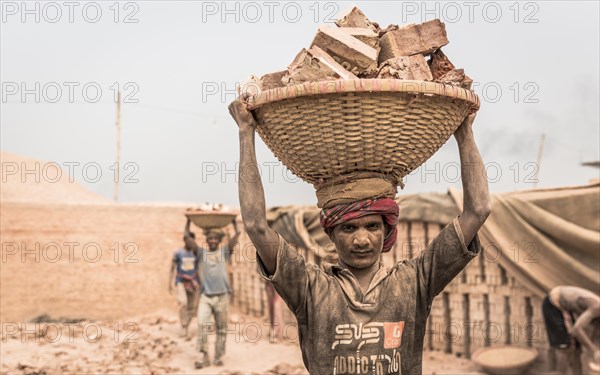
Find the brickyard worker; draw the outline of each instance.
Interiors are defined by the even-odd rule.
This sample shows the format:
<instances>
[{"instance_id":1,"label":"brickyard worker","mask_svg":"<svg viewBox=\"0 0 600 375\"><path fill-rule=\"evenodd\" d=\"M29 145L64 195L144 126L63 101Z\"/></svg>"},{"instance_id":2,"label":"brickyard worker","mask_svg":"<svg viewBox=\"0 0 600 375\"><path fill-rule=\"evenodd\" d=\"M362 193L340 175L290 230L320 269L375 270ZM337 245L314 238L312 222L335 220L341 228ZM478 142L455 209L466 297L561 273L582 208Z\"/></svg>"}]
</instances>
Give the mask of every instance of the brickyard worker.
<instances>
[{"instance_id":1,"label":"brickyard worker","mask_svg":"<svg viewBox=\"0 0 600 375\"><path fill-rule=\"evenodd\" d=\"M195 233L190 230L191 220L188 218L185 226L183 239L184 243L184 247L175 251L172 257L172 261L169 273L169 293L173 292L173 284L176 288L176 295L180 310L180 321L182 328L181 336L187 337L189 325L197 310L199 293L199 282L197 270L197 256L198 246L195 239Z\"/></svg>"},{"instance_id":2,"label":"brickyard worker","mask_svg":"<svg viewBox=\"0 0 600 375\"><path fill-rule=\"evenodd\" d=\"M264 194L256 160L254 143L256 122L253 116L239 100L230 105L230 113L239 126L240 162L245 172L239 181L239 194L242 217L248 234L257 250L259 273L271 283L297 317L300 342L304 363L311 374L420 374L422 370L422 351L427 318L434 298L482 249L476 234L490 213L491 203L483 163L471 130L475 115L469 115L454 134L459 147L464 195L464 210L438 234L429 247L416 258L400 262L389 269L380 263L380 254L392 248L396 239L396 225L398 217L398 207L392 196L373 197L324 208L321 213L321 224L335 245L340 263L322 268L305 263L303 257L267 224Z\"/></svg>"},{"instance_id":3,"label":"brickyard worker","mask_svg":"<svg viewBox=\"0 0 600 375\"><path fill-rule=\"evenodd\" d=\"M600 297L593 292L582 288L571 286L557 286L551 290L543 302L542 309L548 337L551 347L558 349L562 349L559 353L559 370L564 371L582 372L578 348L574 348L573 339L585 349L592 358L592 362L585 364L595 372L600 372L600 351L598 347L589 336L586 331L600 328Z\"/></svg>"},{"instance_id":4,"label":"brickyard worker","mask_svg":"<svg viewBox=\"0 0 600 375\"><path fill-rule=\"evenodd\" d=\"M200 353L200 359L195 362L195 367L199 369L210 365L208 350L208 332L216 332L215 352L213 365L218 366L223 365L222 358L226 351L227 317L229 301L232 290L228 279L227 266L237 242L240 234L234 219L233 224L235 234L224 247L220 245L226 233L220 229L205 229L205 234L208 248L202 247L198 248L198 267L201 284L201 294L198 312L199 333L198 338L198 349Z\"/></svg>"}]
</instances>

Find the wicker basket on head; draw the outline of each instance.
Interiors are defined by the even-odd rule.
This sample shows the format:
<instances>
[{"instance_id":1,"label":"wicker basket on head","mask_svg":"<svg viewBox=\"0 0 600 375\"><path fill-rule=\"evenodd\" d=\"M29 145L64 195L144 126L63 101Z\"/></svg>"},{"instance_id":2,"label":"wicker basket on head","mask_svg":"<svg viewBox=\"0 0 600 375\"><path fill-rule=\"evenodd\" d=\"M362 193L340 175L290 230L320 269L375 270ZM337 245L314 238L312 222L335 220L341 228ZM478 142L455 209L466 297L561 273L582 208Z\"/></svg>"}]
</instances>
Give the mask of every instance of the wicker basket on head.
<instances>
[{"instance_id":1,"label":"wicker basket on head","mask_svg":"<svg viewBox=\"0 0 600 375\"><path fill-rule=\"evenodd\" d=\"M475 92L458 87L433 82L386 79L365 79L312 82L259 92L247 99L248 107L253 110L259 124L257 132L279 160L297 176L318 187L331 180L359 173L372 172L382 174L395 185L400 184L402 178L426 161L447 141L468 114L479 110L479 100Z\"/></svg>"}]
</instances>

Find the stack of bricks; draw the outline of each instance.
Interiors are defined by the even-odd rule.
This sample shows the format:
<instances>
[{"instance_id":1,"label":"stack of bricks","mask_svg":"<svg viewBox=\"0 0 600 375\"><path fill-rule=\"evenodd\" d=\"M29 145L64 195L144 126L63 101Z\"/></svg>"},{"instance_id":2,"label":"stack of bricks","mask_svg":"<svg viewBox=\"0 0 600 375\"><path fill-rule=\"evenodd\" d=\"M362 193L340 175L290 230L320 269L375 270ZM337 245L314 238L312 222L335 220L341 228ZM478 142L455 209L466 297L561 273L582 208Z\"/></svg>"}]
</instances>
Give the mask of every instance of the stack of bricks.
<instances>
[{"instance_id":1,"label":"stack of bricks","mask_svg":"<svg viewBox=\"0 0 600 375\"><path fill-rule=\"evenodd\" d=\"M286 70L270 73L258 78L252 77L252 81L256 83L262 90L266 90L309 82L344 79L345 80L367 78L433 81L470 89L472 80L464 74L463 69L457 69L440 49L449 43L444 25L438 18L421 24L391 25L384 29L380 28L378 24L369 20L357 7L352 7L335 22L336 26L320 26L308 50L303 48Z\"/></svg>"}]
</instances>

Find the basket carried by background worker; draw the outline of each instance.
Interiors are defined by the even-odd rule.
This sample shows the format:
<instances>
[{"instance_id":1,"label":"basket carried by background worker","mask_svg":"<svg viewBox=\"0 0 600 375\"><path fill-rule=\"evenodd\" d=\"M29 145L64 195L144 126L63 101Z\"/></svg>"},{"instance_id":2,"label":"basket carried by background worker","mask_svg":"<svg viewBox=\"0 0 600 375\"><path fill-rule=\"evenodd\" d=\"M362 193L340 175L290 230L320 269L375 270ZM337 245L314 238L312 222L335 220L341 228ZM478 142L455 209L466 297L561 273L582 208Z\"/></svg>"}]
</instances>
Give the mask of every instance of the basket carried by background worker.
<instances>
[{"instance_id":1,"label":"basket carried by background worker","mask_svg":"<svg viewBox=\"0 0 600 375\"><path fill-rule=\"evenodd\" d=\"M229 224L236 218L237 214L233 212L222 212L214 211L192 210L188 209L185 214L195 225L205 230L224 227Z\"/></svg>"}]
</instances>

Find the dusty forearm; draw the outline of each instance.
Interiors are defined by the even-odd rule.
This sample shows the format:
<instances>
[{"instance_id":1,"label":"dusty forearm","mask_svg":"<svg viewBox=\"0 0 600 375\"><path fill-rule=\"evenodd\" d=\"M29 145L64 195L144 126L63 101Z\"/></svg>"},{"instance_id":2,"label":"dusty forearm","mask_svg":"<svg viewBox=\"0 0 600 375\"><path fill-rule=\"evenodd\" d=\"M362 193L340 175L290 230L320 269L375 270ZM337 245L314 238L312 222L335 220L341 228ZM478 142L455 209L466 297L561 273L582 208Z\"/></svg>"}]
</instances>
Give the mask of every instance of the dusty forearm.
<instances>
[{"instance_id":1,"label":"dusty forearm","mask_svg":"<svg viewBox=\"0 0 600 375\"><path fill-rule=\"evenodd\" d=\"M472 126L475 116L470 114L463 122L454 135L458 145L461 164L461 176L463 188L463 209L458 221L461 229L465 245L469 245L491 212L491 200L488 189L487 177L482 159L476 144L472 130Z\"/></svg>"},{"instance_id":2,"label":"dusty forearm","mask_svg":"<svg viewBox=\"0 0 600 375\"><path fill-rule=\"evenodd\" d=\"M187 220L184 230L184 235L187 236L191 233L190 232L191 221L188 217Z\"/></svg>"},{"instance_id":3,"label":"dusty forearm","mask_svg":"<svg viewBox=\"0 0 600 375\"><path fill-rule=\"evenodd\" d=\"M239 194L241 214L247 233L255 247L258 254L269 274L274 274L276 268L279 239L278 234L269 228L266 216L266 208L264 192L257 163L255 151L255 129L258 124L253 115L246 107L242 101L234 101L229 107L230 113L238 125L239 129L240 156Z\"/></svg>"},{"instance_id":4,"label":"dusty forearm","mask_svg":"<svg viewBox=\"0 0 600 375\"><path fill-rule=\"evenodd\" d=\"M240 156L239 189L240 206L242 218L245 226L250 230L267 226L266 213L266 207L264 195L264 191L259 172L255 152L255 140L254 132L240 132Z\"/></svg>"},{"instance_id":5,"label":"dusty forearm","mask_svg":"<svg viewBox=\"0 0 600 375\"><path fill-rule=\"evenodd\" d=\"M491 200L488 187L487 177L484 164L474 138L473 132L469 130L457 138L458 145L461 164L461 174L463 189L463 211L472 213L479 217L485 221L491 210Z\"/></svg>"},{"instance_id":6,"label":"dusty forearm","mask_svg":"<svg viewBox=\"0 0 600 375\"><path fill-rule=\"evenodd\" d=\"M278 236L274 231L269 228L266 216L266 208L263 185L262 184L256 160L254 142L254 132L248 133L240 130L240 163L239 192L241 215L248 235L252 241L268 273L272 275L275 271L277 262L278 240Z\"/></svg>"}]
</instances>

